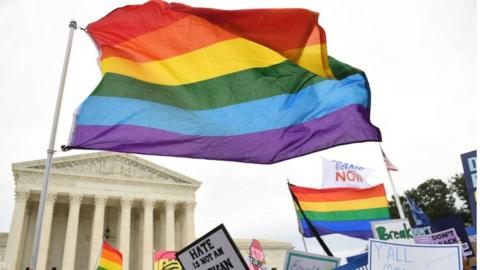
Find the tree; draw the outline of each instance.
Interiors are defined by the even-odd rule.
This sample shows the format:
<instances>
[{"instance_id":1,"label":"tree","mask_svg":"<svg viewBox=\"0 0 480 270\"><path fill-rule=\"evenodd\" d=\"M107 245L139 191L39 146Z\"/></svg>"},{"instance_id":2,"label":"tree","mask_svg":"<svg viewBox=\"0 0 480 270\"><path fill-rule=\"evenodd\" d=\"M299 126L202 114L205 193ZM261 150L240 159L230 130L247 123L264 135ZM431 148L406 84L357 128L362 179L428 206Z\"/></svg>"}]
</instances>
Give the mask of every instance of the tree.
<instances>
[{"instance_id":1,"label":"tree","mask_svg":"<svg viewBox=\"0 0 480 270\"><path fill-rule=\"evenodd\" d=\"M414 200L417 204L426 214L432 220L457 213L457 209L455 207L455 199L451 191L448 187L447 184L440 179L428 179L415 188L405 191L406 196ZM407 218L410 220L411 224L414 224L411 215L411 210L404 196L400 196L400 200L404 211ZM392 218L399 218L399 216L394 200L389 202L389 208Z\"/></svg>"},{"instance_id":2,"label":"tree","mask_svg":"<svg viewBox=\"0 0 480 270\"><path fill-rule=\"evenodd\" d=\"M468 193L467 191L465 179L463 174L456 174L450 178L449 181L449 188L458 198L462 204L460 207L459 211L462 216L463 220L464 218L465 223L472 224L472 220L471 211L468 201Z\"/></svg>"}]
</instances>

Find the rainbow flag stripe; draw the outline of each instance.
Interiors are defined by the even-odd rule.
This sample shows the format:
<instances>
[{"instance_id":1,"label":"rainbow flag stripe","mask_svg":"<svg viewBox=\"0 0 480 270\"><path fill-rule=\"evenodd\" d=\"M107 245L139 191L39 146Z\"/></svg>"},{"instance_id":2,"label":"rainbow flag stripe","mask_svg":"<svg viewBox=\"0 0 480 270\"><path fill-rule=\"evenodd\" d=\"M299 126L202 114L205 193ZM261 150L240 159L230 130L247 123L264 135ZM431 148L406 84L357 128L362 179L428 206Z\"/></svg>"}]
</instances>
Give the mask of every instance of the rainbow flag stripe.
<instances>
[{"instance_id":1,"label":"rainbow flag stripe","mask_svg":"<svg viewBox=\"0 0 480 270\"><path fill-rule=\"evenodd\" d=\"M298 202L299 208L296 204L296 210L299 221L300 230L305 237L313 237L313 228L321 235L337 233L364 239L373 238L373 234L370 226L370 222L376 220L381 220L390 218L385 190L383 184L380 184L369 188L340 188L318 189L289 185L290 190L294 199Z\"/></svg>"},{"instance_id":2,"label":"rainbow flag stripe","mask_svg":"<svg viewBox=\"0 0 480 270\"><path fill-rule=\"evenodd\" d=\"M106 242L103 242L102 251L101 257L98 265L97 270L121 270L122 268L122 254L117 250L111 246Z\"/></svg>"},{"instance_id":3,"label":"rainbow flag stripe","mask_svg":"<svg viewBox=\"0 0 480 270\"><path fill-rule=\"evenodd\" d=\"M141 5L126 6L115 10L86 28L101 51L100 66L104 78L79 109L68 148L105 150L135 153L260 163L273 163L339 145L357 142L381 140L380 131L370 123L370 93L367 80L363 72L327 56L325 31L317 24L318 13L302 9L221 10L190 7L182 4L151 1Z\"/></svg>"}]
</instances>

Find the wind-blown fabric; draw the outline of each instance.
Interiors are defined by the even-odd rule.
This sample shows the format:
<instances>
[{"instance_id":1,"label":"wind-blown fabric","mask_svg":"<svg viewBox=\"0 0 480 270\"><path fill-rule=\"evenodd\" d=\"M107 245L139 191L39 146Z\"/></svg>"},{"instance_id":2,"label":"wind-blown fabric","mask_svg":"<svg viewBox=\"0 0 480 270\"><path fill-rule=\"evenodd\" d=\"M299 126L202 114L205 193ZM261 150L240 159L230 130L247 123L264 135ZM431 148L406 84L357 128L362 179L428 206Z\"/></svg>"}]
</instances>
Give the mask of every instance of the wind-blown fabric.
<instances>
[{"instance_id":1,"label":"wind-blown fabric","mask_svg":"<svg viewBox=\"0 0 480 270\"><path fill-rule=\"evenodd\" d=\"M151 1L141 5L126 6L115 10L86 28L101 52L100 64L103 80L79 108L68 148L108 150L122 152L259 163L274 163L338 145L367 141L381 141L380 130L370 123L370 91L365 75L359 70L327 56L325 31L317 24L318 13L302 9L221 10L191 7L182 4Z\"/></svg>"},{"instance_id":2,"label":"wind-blown fabric","mask_svg":"<svg viewBox=\"0 0 480 270\"><path fill-rule=\"evenodd\" d=\"M390 219L390 214L388 208L388 203L383 183L369 188L335 188L319 189L297 186L289 184L289 188L293 197L299 223L299 229L303 236L308 237L315 237L314 230L321 236L336 233L363 239L373 238L373 234L371 230L370 222L378 220Z\"/></svg>"}]
</instances>

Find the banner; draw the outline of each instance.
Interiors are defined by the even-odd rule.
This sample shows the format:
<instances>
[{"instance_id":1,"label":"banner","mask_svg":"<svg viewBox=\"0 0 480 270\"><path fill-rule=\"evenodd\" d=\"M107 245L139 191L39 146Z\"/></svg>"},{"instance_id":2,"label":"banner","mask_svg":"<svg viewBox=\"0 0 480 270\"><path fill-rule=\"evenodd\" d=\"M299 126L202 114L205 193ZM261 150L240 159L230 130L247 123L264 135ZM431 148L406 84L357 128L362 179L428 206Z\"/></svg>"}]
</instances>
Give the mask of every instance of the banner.
<instances>
[{"instance_id":1,"label":"banner","mask_svg":"<svg viewBox=\"0 0 480 270\"><path fill-rule=\"evenodd\" d=\"M467 191L469 199L469 203L472 215L473 227L477 228L476 227L476 193L477 171L477 164L476 159L477 155L476 151L470 151L472 152L465 153L461 155L462 165L463 165L464 175L466 183Z\"/></svg>"},{"instance_id":2,"label":"banner","mask_svg":"<svg viewBox=\"0 0 480 270\"><path fill-rule=\"evenodd\" d=\"M340 263L340 258L325 256L309 253L291 250L289 250L286 254L284 266L284 270L332 270L336 268Z\"/></svg>"},{"instance_id":3,"label":"banner","mask_svg":"<svg viewBox=\"0 0 480 270\"><path fill-rule=\"evenodd\" d=\"M228 232L223 224L221 224L206 234L190 244L181 250L177 252L177 259L185 270L249 270L249 267L243 259L241 254Z\"/></svg>"},{"instance_id":4,"label":"banner","mask_svg":"<svg viewBox=\"0 0 480 270\"><path fill-rule=\"evenodd\" d=\"M370 222L373 233L375 238L378 239L392 242L403 243L414 243L412 232L408 219L397 219L393 220L388 220L376 221Z\"/></svg>"},{"instance_id":5,"label":"banner","mask_svg":"<svg viewBox=\"0 0 480 270\"><path fill-rule=\"evenodd\" d=\"M397 269L406 270L439 270L443 269L454 270L462 270L463 264L462 250L460 244L438 245L431 245L409 244L395 243L373 239L369 239L369 270L393 270Z\"/></svg>"},{"instance_id":6,"label":"banner","mask_svg":"<svg viewBox=\"0 0 480 270\"><path fill-rule=\"evenodd\" d=\"M339 161L331 160L323 158L323 181L322 188L347 187L354 187L358 188L369 187L372 186L366 182L367 178L375 171L374 170L353 164Z\"/></svg>"},{"instance_id":7,"label":"banner","mask_svg":"<svg viewBox=\"0 0 480 270\"><path fill-rule=\"evenodd\" d=\"M355 256L347 257L347 264L338 267L334 270L368 270L368 252L366 252Z\"/></svg>"},{"instance_id":8,"label":"banner","mask_svg":"<svg viewBox=\"0 0 480 270\"><path fill-rule=\"evenodd\" d=\"M460 239L464 253L467 258L473 257L475 255L473 249L472 245L466 232L463 220L460 215L453 215L446 217L432 221L432 228L433 232L437 232L445 230L450 228L454 228L457 234Z\"/></svg>"},{"instance_id":9,"label":"banner","mask_svg":"<svg viewBox=\"0 0 480 270\"><path fill-rule=\"evenodd\" d=\"M427 235L417 236L413 237L416 244L454 244L461 243L457 234L454 228L450 228L450 229L442 231Z\"/></svg>"},{"instance_id":10,"label":"banner","mask_svg":"<svg viewBox=\"0 0 480 270\"><path fill-rule=\"evenodd\" d=\"M176 258L176 252L174 251L155 251L154 254L154 270L182 270L182 268L180 264Z\"/></svg>"},{"instance_id":11,"label":"banner","mask_svg":"<svg viewBox=\"0 0 480 270\"><path fill-rule=\"evenodd\" d=\"M266 262L265 257L263 250L259 241L255 239L253 239L250 246L249 251L249 265L251 270L267 270Z\"/></svg>"}]
</instances>

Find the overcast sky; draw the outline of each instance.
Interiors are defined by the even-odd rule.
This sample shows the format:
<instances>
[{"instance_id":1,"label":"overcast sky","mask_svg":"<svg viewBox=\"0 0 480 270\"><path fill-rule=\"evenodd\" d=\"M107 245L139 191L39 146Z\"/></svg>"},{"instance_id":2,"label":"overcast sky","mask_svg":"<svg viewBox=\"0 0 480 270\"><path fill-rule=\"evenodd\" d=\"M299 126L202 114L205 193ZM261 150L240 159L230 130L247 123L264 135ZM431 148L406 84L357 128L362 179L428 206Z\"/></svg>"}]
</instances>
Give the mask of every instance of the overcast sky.
<instances>
[{"instance_id":1,"label":"overcast sky","mask_svg":"<svg viewBox=\"0 0 480 270\"><path fill-rule=\"evenodd\" d=\"M320 12L320 24L326 29L329 55L366 71L372 90L372 122L381 129L384 141L382 145L391 161L401 170L393 174L396 187L400 192L416 186L428 178L440 178L446 181L450 176L463 171L459 155L475 149L478 143L476 73L476 5L474 0L406 0L400 1L312 0L245 0L241 1L185 0L185 4L228 9L282 7L301 7ZM144 1L28 0L0 0L0 72L0 124L1 128L0 189L0 231L8 231L14 204L14 185L10 163L45 158L68 32L69 19L75 18L82 27L105 15L114 8ZM377 143L365 143L339 147L273 165L255 165L226 162L147 156L142 157L204 182L197 194L196 223L197 236L223 222L234 237L265 238L290 242L302 250L291 199L286 186L286 178L296 184L321 187L321 157L350 162L376 169L370 181L374 184L384 182L390 195L391 190ZM74 110L89 95L101 78L97 62L98 52L86 33L76 30L59 126L56 148L67 142ZM362 241L330 236L326 241L335 246L334 253L343 255L354 246L361 249ZM308 241L309 248L317 250L319 245L313 241ZM67 154L78 154L87 152L76 150Z\"/></svg>"}]
</instances>

